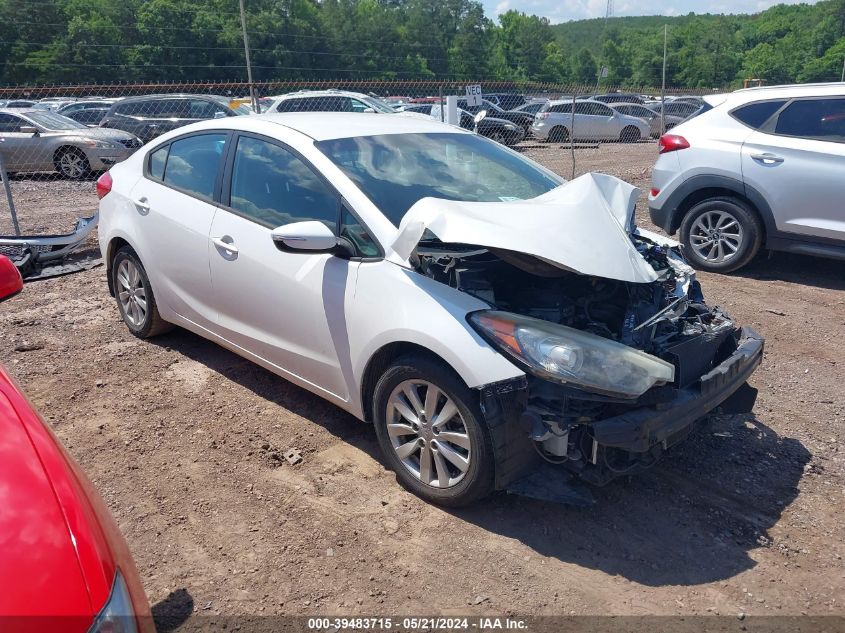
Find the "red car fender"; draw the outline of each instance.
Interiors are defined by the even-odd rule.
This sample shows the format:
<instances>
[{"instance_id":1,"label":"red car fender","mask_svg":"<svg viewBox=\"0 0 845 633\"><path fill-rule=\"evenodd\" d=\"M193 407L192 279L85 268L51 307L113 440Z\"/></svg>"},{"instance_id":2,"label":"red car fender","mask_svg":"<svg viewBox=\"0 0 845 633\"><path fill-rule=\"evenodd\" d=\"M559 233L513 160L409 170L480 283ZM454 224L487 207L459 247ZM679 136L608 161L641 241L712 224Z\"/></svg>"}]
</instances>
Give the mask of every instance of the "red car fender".
<instances>
[{"instance_id":1,"label":"red car fender","mask_svg":"<svg viewBox=\"0 0 845 633\"><path fill-rule=\"evenodd\" d=\"M130 552L109 510L89 480L20 391L4 368L0 367L0 391L8 400L24 427L40 459L44 471L49 479L75 549L78 562L95 614L103 608L110 594L116 571L120 569L130 594L140 631L155 633L148 600L140 583L139 576ZM62 591L58 586L54 591Z\"/></svg>"}]
</instances>

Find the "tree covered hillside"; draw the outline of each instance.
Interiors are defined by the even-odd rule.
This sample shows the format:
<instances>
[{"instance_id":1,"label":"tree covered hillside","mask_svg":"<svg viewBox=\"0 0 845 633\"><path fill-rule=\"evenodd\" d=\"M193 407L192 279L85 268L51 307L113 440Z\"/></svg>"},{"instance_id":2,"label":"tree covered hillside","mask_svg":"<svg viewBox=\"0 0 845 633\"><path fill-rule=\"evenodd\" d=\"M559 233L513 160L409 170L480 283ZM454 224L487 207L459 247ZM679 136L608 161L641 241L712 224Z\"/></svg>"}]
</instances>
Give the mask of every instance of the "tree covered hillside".
<instances>
[{"instance_id":1,"label":"tree covered hillside","mask_svg":"<svg viewBox=\"0 0 845 633\"><path fill-rule=\"evenodd\" d=\"M755 16L703 16L623 18L574 22L553 26L546 19L511 10L491 21L478 0L246 0L247 22L256 80L367 78L384 79L526 80L593 84L601 63L610 69L607 85L658 86L662 66L663 24L670 24L669 85L677 87L723 87L753 76L772 82L838 79L845 56L845 0L825 0L815 5L779 6ZM0 84L137 81L244 80L246 73L237 0L0 0Z\"/></svg>"},{"instance_id":2,"label":"tree covered hillside","mask_svg":"<svg viewBox=\"0 0 845 633\"><path fill-rule=\"evenodd\" d=\"M608 66L609 72L608 84L659 85L662 69L663 33L664 24L669 26L667 82L670 86L703 87L737 85L745 78L760 78L770 84L777 83L840 80L845 57L845 0L826 0L813 5L779 5L757 15L691 15L667 18L659 16L612 18L606 24L604 19L584 20L555 25L551 28L564 55L585 66Z\"/></svg>"}]
</instances>

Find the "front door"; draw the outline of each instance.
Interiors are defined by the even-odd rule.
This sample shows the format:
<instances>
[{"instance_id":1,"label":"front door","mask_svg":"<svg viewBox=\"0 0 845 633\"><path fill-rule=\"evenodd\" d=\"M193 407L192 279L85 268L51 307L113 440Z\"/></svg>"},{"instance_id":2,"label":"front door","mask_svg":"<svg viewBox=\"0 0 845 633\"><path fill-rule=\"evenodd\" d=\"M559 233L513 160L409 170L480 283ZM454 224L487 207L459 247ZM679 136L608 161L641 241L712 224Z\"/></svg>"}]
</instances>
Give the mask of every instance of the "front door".
<instances>
[{"instance_id":1,"label":"front door","mask_svg":"<svg viewBox=\"0 0 845 633\"><path fill-rule=\"evenodd\" d=\"M336 232L341 199L298 155L279 143L262 137L242 135L237 141L231 161L231 180L224 185L222 200L225 208L218 209L211 228L210 272L218 310L217 333L283 375L313 385L343 401L349 400L349 349L345 319L345 304L353 296L358 263L326 253L283 252L271 239L271 229L290 223L311 220L323 221Z\"/></svg>"}]
</instances>

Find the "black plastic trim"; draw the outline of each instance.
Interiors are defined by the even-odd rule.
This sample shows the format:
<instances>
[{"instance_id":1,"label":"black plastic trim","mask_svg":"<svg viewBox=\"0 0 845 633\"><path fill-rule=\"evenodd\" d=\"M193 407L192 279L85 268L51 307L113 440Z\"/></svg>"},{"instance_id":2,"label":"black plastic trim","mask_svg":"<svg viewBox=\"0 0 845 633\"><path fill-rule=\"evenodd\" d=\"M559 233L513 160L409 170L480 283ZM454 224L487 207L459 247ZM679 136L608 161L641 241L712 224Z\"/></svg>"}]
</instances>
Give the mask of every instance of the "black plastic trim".
<instances>
[{"instance_id":1,"label":"black plastic trim","mask_svg":"<svg viewBox=\"0 0 845 633\"><path fill-rule=\"evenodd\" d=\"M650 407L637 409L595 423L590 426L594 439L598 444L637 453L645 453L652 447L667 440L695 422L720 405L742 386L762 361L764 346L764 338L751 328L746 327L741 330L739 345L735 352L718 366L703 376L695 386L681 390L673 402L668 405L657 408Z\"/></svg>"}]
</instances>

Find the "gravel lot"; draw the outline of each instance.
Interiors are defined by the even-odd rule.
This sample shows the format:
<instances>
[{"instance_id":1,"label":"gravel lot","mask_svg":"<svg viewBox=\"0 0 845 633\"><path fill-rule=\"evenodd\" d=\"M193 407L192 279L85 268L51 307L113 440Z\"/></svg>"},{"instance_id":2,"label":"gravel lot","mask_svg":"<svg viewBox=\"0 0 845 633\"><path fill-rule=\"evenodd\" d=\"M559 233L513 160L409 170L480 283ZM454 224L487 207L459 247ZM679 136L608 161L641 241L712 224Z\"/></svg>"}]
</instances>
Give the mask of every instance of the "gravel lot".
<instances>
[{"instance_id":1,"label":"gravel lot","mask_svg":"<svg viewBox=\"0 0 845 633\"><path fill-rule=\"evenodd\" d=\"M724 417L680 446L650 472L595 490L597 504L589 510L552 505L500 494L470 509L449 512L426 504L402 490L380 463L373 430L319 399L211 343L180 330L148 343L129 335L106 288L105 268L29 284L22 294L0 306L0 355L34 403L103 493L131 547L162 630L190 615L195 623L204 614L501 614L731 615L823 615L845 614L845 477L842 469L845 452L845 266L839 262L778 254L732 276L701 275L706 297L767 336L767 356L751 383L760 391L755 416ZM21 176L13 182L21 223L28 230L69 230L74 219L96 207L93 183L43 182ZM646 189L656 147L645 143L577 150L577 171L604 170ZM569 176L568 149L534 146L523 151ZM289 448L300 449L305 462L293 467L274 458ZM10 231L5 203L0 202L0 232ZM642 207L640 223L651 228Z\"/></svg>"}]
</instances>

